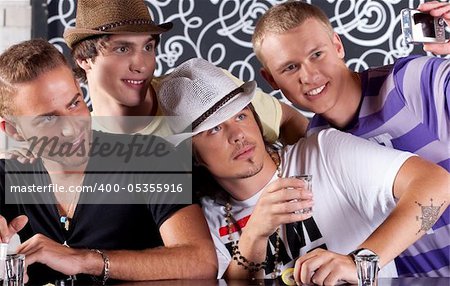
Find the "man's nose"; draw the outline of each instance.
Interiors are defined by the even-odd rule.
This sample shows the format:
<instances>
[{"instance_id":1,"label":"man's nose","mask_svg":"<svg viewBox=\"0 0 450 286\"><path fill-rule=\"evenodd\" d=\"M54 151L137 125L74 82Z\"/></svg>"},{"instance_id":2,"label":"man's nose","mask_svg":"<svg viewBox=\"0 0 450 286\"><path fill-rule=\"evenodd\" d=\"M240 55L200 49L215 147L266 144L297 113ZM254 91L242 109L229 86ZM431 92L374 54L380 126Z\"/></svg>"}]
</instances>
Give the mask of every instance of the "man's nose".
<instances>
[{"instance_id":1,"label":"man's nose","mask_svg":"<svg viewBox=\"0 0 450 286\"><path fill-rule=\"evenodd\" d=\"M310 65L302 65L302 66L299 73L299 79L300 83L305 84L315 83L318 79L318 76L319 74L317 70L314 66Z\"/></svg>"},{"instance_id":2,"label":"man's nose","mask_svg":"<svg viewBox=\"0 0 450 286\"><path fill-rule=\"evenodd\" d=\"M64 117L61 121L62 126L61 127L61 134L65 137L70 137L75 135L75 125L74 121L69 118Z\"/></svg>"},{"instance_id":3,"label":"man's nose","mask_svg":"<svg viewBox=\"0 0 450 286\"><path fill-rule=\"evenodd\" d=\"M245 138L245 134L241 127L236 125L232 126L230 126L228 127L230 134L230 142L231 144L235 144L239 142L243 142Z\"/></svg>"},{"instance_id":4,"label":"man's nose","mask_svg":"<svg viewBox=\"0 0 450 286\"><path fill-rule=\"evenodd\" d=\"M150 56L144 52L135 52L132 56L129 67L130 71L134 72L135 73L142 73L146 71L149 67Z\"/></svg>"}]
</instances>

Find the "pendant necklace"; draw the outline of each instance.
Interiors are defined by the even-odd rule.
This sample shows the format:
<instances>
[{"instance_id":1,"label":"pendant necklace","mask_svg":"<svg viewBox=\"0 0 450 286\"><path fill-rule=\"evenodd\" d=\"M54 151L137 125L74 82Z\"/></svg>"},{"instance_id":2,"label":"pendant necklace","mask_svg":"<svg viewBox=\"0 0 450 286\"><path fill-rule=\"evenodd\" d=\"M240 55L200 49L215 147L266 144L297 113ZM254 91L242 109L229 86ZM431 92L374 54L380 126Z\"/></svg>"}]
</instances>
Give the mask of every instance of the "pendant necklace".
<instances>
[{"instance_id":1,"label":"pendant necklace","mask_svg":"<svg viewBox=\"0 0 450 286\"><path fill-rule=\"evenodd\" d=\"M61 215L60 218L60 222L64 227L65 230L68 231L70 227L70 223L73 217L77 203L78 198L80 197L80 193L77 192L73 197L69 205L66 215ZM61 207L60 213L63 213Z\"/></svg>"}]
</instances>

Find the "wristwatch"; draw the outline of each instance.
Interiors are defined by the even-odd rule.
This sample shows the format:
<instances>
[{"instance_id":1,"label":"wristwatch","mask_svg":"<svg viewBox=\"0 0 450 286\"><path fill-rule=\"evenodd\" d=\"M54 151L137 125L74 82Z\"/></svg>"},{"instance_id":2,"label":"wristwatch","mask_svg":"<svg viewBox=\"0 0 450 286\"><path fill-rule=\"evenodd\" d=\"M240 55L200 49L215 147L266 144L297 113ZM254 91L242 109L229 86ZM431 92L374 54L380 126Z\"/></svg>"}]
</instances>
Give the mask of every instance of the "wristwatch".
<instances>
[{"instance_id":1,"label":"wristwatch","mask_svg":"<svg viewBox=\"0 0 450 286\"><path fill-rule=\"evenodd\" d=\"M376 253L369 249L365 248L360 248L353 251L348 254L353 260L356 264L356 256L359 255L368 255L366 256L372 255L379 256Z\"/></svg>"},{"instance_id":2,"label":"wristwatch","mask_svg":"<svg viewBox=\"0 0 450 286\"><path fill-rule=\"evenodd\" d=\"M378 256L376 253L369 249L365 248L361 248L351 252L348 254L353 260L355 264L356 265L357 265L356 258L358 256L375 256L377 257L376 260L378 261ZM378 265L377 264L377 268L378 272L380 270L380 266Z\"/></svg>"}]
</instances>

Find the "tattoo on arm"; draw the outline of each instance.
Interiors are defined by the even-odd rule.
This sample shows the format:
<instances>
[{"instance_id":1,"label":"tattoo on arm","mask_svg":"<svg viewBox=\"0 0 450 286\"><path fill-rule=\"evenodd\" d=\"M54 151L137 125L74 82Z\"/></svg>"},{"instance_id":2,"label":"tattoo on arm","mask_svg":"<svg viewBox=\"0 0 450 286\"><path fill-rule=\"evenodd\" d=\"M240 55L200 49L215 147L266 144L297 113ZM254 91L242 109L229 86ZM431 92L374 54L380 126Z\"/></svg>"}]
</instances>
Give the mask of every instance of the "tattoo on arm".
<instances>
[{"instance_id":1,"label":"tattoo on arm","mask_svg":"<svg viewBox=\"0 0 450 286\"><path fill-rule=\"evenodd\" d=\"M443 203L439 206L433 206L433 199L430 199L430 205L426 206L421 204L416 201L415 203L421 208L421 212L422 216L416 216L417 221L421 220L421 225L419 230L416 234L420 233L420 231L424 231L425 232L432 228L432 227L435 223L439 217L439 213L441 208L444 204L445 202Z\"/></svg>"}]
</instances>

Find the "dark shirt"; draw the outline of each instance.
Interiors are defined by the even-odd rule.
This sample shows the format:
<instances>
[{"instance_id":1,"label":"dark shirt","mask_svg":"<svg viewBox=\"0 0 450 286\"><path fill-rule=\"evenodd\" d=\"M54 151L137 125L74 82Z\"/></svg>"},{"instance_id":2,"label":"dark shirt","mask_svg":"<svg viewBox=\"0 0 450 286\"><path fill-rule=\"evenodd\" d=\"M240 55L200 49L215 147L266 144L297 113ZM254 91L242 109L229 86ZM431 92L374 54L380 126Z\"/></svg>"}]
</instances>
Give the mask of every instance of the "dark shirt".
<instances>
[{"instance_id":1,"label":"dark shirt","mask_svg":"<svg viewBox=\"0 0 450 286\"><path fill-rule=\"evenodd\" d=\"M0 160L1 183L0 212L9 221L21 213L29 217L29 224L19 233L22 242L39 233L44 235L59 243L65 243L74 248L111 250L118 249L137 250L162 246L163 242L159 233L159 228L171 214L187 205L171 204L169 196L165 204L152 204L152 196L142 196L140 204L101 204L103 197L85 193L81 193L79 203L76 208L68 232L60 222L60 216L55 204L29 204L25 203L5 204L5 194L7 186L14 185L48 185L52 182L41 160L32 165L22 165L15 161L7 160L7 171L20 170L15 174L8 173L5 179L5 160ZM92 155L89 160L83 185L106 184L124 186L147 182L158 183L169 183L168 178L174 175L162 176L166 170L180 170L180 166L175 166L173 160L178 155L174 154L172 158L170 154L163 156L145 155L133 156L126 162L121 158L115 158L108 156ZM31 284L54 283L56 279L62 279L68 277L54 271L42 264L36 263L27 268ZM129 135L112 135L99 132L95 132L93 136L103 142L117 142L123 139L129 140ZM47 202L54 202L54 194L32 193L36 201ZM77 280L86 281L93 281L86 275L77 275ZM122 192L126 199L133 195L141 194ZM152 165L157 167L141 169L141 164ZM158 143L169 144L156 136ZM171 145L167 145L167 150L174 152ZM166 160L172 160L169 167Z\"/></svg>"}]
</instances>

